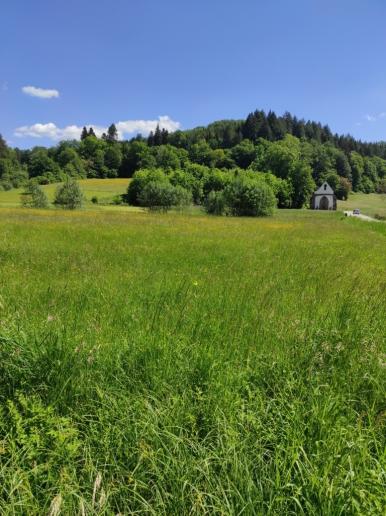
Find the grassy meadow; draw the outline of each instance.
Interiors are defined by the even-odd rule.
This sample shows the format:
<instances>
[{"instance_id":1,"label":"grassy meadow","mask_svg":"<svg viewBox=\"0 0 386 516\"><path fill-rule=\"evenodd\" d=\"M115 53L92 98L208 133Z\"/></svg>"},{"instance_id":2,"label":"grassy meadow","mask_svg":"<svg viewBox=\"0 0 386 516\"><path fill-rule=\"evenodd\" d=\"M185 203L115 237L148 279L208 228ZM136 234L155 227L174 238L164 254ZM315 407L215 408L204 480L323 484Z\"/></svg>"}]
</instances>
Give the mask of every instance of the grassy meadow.
<instances>
[{"instance_id":1,"label":"grassy meadow","mask_svg":"<svg viewBox=\"0 0 386 516\"><path fill-rule=\"evenodd\" d=\"M126 178L115 178L113 179L89 179L79 180L78 182L83 192L86 206L93 206L94 210L96 206L91 203L91 199L94 197L98 197L98 202L102 204L110 203L115 196L126 193L128 185L130 180ZM0 191L0 207L16 207L20 206L20 196L25 189L21 188L4 191ZM59 183L54 184L42 185L42 188L51 203L54 199L55 193Z\"/></svg>"},{"instance_id":2,"label":"grassy meadow","mask_svg":"<svg viewBox=\"0 0 386 516\"><path fill-rule=\"evenodd\" d=\"M338 210L353 210L358 207L361 211L361 212L369 216L374 217L375 215L379 215L382 217L386 217L386 194L368 194L351 192L348 201L338 201Z\"/></svg>"},{"instance_id":3,"label":"grassy meadow","mask_svg":"<svg viewBox=\"0 0 386 516\"><path fill-rule=\"evenodd\" d=\"M93 210L98 209L104 210L109 209L124 211L141 211L141 209L136 207L124 205L119 206L115 206L111 203L115 197L126 193L130 179L124 178L113 178L111 179L86 179L78 181L84 195L84 208ZM357 208L361 209L362 213L373 217L377 214L386 217L386 195L376 194L350 193L350 198L346 201L338 201L338 211L351 210ZM22 188L5 191L0 191L0 208L5 207L11 208L20 206L21 199L21 195L24 189ZM42 185L42 188L46 194L51 203L54 199L54 195L59 183L55 184ZM90 199L97 197L98 201L97 205L93 204ZM197 212L197 209L192 209L192 213Z\"/></svg>"},{"instance_id":4,"label":"grassy meadow","mask_svg":"<svg viewBox=\"0 0 386 516\"><path fill-rule=\"evenodd\" d=\"M385 441L386 419L386 233L383 224L347 219L340 214L282 210L270 219L247 219L85 210L76 212L1 208L0 221L0 514L49 514L146 514L383 515L386 506Z\"/></svg>"}]
</instances>

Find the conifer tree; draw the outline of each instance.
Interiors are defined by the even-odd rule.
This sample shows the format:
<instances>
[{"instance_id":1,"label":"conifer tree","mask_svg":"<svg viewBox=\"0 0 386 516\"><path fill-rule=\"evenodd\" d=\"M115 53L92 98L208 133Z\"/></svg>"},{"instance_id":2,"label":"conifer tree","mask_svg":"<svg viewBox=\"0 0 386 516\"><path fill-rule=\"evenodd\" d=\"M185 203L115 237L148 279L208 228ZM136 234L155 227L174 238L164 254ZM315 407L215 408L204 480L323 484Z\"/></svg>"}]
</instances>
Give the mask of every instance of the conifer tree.
<instances>
[{"instance_id":1,"label":"conifer tree","mask_svg":"<svg viewBox=\"0 0 386 516\"><path fill-rule=\"evenodd\" d=\"M272 140L272 132L270 126L266 117L264 113L261 117L261 122L260 127L258 131L257 136L268 140Z\"/></svg>"},{"instance_id":2,"label":"conifer tree","mask_svg":"<svg viewBox=\"0 0 386 516\"><path fill-rule=\"evenodd\" d=\"M157 146L162 145L162 134L160 129L159 124L158 124L155 131L154 136L154 145Z\"/></svg>"},{"instance_id":3,"label":"conifer tree","mask_svg":"<svg viewBox=\"0 0 386 516\"><path fill-rule=\"evenodd\" d=\"M244 138L252 141L256 141L257 135L259 128L259 124L256 115L256 111L255 113L251 113L248 115L246 120L242 128L242 133Z\"/></svg>"},{"instance_id":4,"label":"conifer tree","mask_svg":"<svg viewBox=\"0 0 386 516\"><path fill-rule=\"evenodd\" d=\"M293 119L292 115L288 112L285 112L282 118L285 126L285 129L286 133L293 134Z\"/></svg>"},{"instance_id":5,"label":"conifer tree","mask_svg":"<svg viewBox=\"0 0 386 516\"><path fill-rule=\"evenodd\" d=\"M110 125L107 132L107 140L111 142L119 140L118 139L118 132L116 127L114 123Z\"/></svg>"},{"instance_id":6,"label":"conifer tree","mask_svg":"<svg viewBox=\"0 0 386 516\"><path fill-rule=\"evenodd\" d=\"M299 120L295 117L294 116L293 123L293 135L296 137L300 139L305 137L305 124L304 120Z\"/></svg>"},{"instance_id":7,"label":"conifer tree","mask_svg":"<svg viewBox=\"0 0 386 516\"><path fill-rule=\"evenodd\" d=\"M149 135L147 139L147 142L149 146L154 146L154 135L153 131L150 131Z\"/></svg>"},{"instance_id":8,"label":"conifer tree","mask_svg":"<svg viewBox=\"0 0 386 516\"><path fill-rule=\"evenodd\" d=\"M168 138L169 134L167 130L164 127L161 132L161 140L163 145L168 143Z\"/></svg>"},{"instance_id":9,"label":"conifer tree","mask_svg":"<svg viewBox=\"0 0 386 516\"><path fill-rule=\"evenodd\" d=\"M267 121L270 127L272 134L273 139L275 140L279 140L285 137L285 129L284 124L281 118L278 118L274 112L270 110L267 116Z\"/></svg>"},{"instance_id":10,"label":"conifer tree","mask_svg":"<svg viewBox=\"0 0 386 516\"><path fill-rule=\"evenodd\" d=\"M86 127L83 127L81 134L80 139L83 140L88 137L88 132Z\"/></svg>"}]
</instances>

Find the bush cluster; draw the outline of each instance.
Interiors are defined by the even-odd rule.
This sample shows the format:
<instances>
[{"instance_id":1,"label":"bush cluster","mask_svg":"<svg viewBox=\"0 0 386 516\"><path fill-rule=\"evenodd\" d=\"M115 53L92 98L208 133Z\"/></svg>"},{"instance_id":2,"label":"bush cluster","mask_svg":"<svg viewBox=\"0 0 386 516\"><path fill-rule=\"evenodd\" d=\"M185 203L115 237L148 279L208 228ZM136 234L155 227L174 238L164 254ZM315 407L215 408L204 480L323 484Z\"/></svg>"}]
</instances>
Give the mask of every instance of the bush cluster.
<instances>
[{"instance_id":1,"label":"bush cluster","mask_svg":"<svg viewBox=\"0 0 386 516\"><path fill-rule=\"evenodd\" d=\"M65 209L69 209L73 210L81 207L83 202L83 194L80 188L78 183L72 179L67 178L65 182L57 188L55 195L54 204L61 207Z\"/></svg>"},{"instance_id":2,"label":"bush cluster","mask_svg":"<svg viewBox=\"0 0 386 516\"><path fill-rule=\"evenodd\" d=\"M32 180L31 179L26 186L21 198L21 203L23 207L38 208L48 208L48 198L39 184Z\"/></svg>"},{"instance_id":3,"label":"bush cluster","mask_svg":"<svg viewBox=\"0 0 386 516\"><path fill-rule=\"evenodd\" d=\"M166 174L162 169L150 169L137 171L128 187L127 200L130 204L147 207L151 210L161 210L166 211L173 207L189 206L194 198L196 204L202 204L208 213L219 215L226 213L231 215L246 216L264 216L271 215L277 203L273 187L269 184L272 179L277 179L264 174L250 173L238 170L223 172L219 170L209 170L202 166L193 168L184 174L177 172Z\"/></svg>"},{"instance_id":4,"label":"bush cluster","mask_svg":"<svg viewBox=\"0 0 386 516\"><path fill-rule=\"evenodd\" d=\"M169 182L149 181L140 192L138 199L140 205L148 208L153 211L158 210L167 211L173 207L181 206L179 207L188 206L191 202L191 195L189 191L179 186L172 186Z\"/></svg>"},{"instance_id":5,"label":"bush cluster","mask_svg":"<svg viewBox=\"0 0 386 516\"><path fill-rule=\"evenodd\" d=\"M276 204L276 198L271 188L262 181L257 181L250 178L240 178L236 177L233 181L228 184L224 191L225 204L229 207L230 213L237 216L268 216L272 215Z\"/></svg>"}]
</instances>

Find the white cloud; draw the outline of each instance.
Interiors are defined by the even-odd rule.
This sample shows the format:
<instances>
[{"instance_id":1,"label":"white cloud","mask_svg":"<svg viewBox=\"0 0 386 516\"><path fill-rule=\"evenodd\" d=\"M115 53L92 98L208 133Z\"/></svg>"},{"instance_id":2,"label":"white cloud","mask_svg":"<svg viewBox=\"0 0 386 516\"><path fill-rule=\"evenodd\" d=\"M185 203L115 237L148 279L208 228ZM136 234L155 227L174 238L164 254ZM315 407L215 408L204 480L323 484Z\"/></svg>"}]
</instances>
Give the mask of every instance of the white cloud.
<instances>
[{"instance_id":1,"label":"white cloud","mask_svg":"<svg viewBox=\"0 0 386 516\"><path fill-rule=\"evenodd\" d=\"M55 98L59 97L59 91L55 89L45 89L32 86L25 86L22 88L22 92L28 95L35 97L43 98L46 99Z\"/></svg>"},{"instance_id":2,"label":"white cloud","mask_svg":"<svg viewBox=\"0 0 386 516\"><path fill-rule=\"evenodd\" d=\"M20 137L47 138L53 140L60 140L79 139L83 127L72 125L61 128L57 127L53 122L44 124L38 123L28 126L22 126L16 129L14 133L15 136ZM94 127L94 131L99 135L104 131L104 128L100 128Z\"/></svg>"},{"instance_id":3,"label":"white cloud","mask_svg":"<svg viewBox=\"0 0 386 516\"><path fill-rule=\"evenodd\" d=\"M374 122L380 119L386 118L386 112L381 112L379 113L374 115L366 114L364 118L368 121L370 122Z\"/></svg>"},{"instance_id":4,"label":"white cloud","mask_svg":"<svg viewBox=\"0 0 386 516\"><path fill-rule=\"evenodd\" d=\"M116 125L120 138L121 137L126 134L132 134L136 133L147 134L156 129L157 125L159 125L161 129L165 129L172 132L180 128L180 123L172 120L169 116L161 116L155 120L135 120L119 121Z\"/></svg>"},{"instance_id":5,"label":"white cloud","mask_svg":"<svg viewBox=\"0 0 386 516\"><path fill-rule=\"evenodd\" d=\"M17 137L47 138L56 141L74 139L79 139L83 126L71 125L63 128L57 127L53 122L44 124L38 123L28 126L23 126L16 129L14 133ZM140 133L146 136L150 131L154 131L158 125L162 128L167 129L170 133L182 127L180 123L171 119L169 116L161 116L157 119L153 120L134 120L120 121L115 124L117 128L118 134L121 139L126 135L134 135ZM107 132L107 127L98 126L91 124L84 124L88 127L92 126L97 136L101 136L103 132Z\"/></svg>"}]
</instances>

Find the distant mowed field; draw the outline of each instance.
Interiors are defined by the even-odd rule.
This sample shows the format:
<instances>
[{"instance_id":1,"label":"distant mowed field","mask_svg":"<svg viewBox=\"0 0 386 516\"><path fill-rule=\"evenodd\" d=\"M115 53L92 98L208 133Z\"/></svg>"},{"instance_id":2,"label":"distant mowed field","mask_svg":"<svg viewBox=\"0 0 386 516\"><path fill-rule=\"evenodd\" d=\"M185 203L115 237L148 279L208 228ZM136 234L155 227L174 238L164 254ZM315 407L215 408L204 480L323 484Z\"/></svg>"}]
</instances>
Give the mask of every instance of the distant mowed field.
<instances>
[{"instance_id":1,"label":"distant mowed field","mask_svg":"<svg viewBox=\"0 0 386 516\"><path fill-rule=\"evenodd\" d=\"M2 208L0 218L0 514L144 514L185 515L198 514L344 515L385 514L386 356L386 225L349 219L336 212L284 211L266 219L149 214L138 212L38 210Z\"/></svg>"},{"instance_id":2,"label":"distant mowed field","mask_svg":"<svg viewBox=\"0 0 386 516\"><path fill-rule=\"evenodd\" d=\"M78 182L84 194L86 205L91 204L92 197L97 197L99 203L103 203L110 202L114 196L120 195L126 193L128 185L130 180L126 178L116 178L112 179L89 179L79 180ZM21 195L24 189L22 188L5 191L0 191L0 207L15 207L20 206L21 199ZM48 185L41 185L48 198L51 203L54 199L55 192L59 184L50 184Z\"/></svg>"},{"instance_id":3,"label":"distant mowed field","mask_svg":"<svg viewBox=\"0 0 386 516\"><path fill-rule=\"evenodd\" d=\"M382 217L386 217L386 194L377 194L351 193L347 201L338 201L338 210L353 210L357 208L361 210L361 212L372 217L376 215L380 215Z\"/></svg>"}]
</instances>

